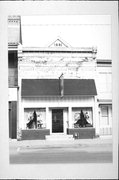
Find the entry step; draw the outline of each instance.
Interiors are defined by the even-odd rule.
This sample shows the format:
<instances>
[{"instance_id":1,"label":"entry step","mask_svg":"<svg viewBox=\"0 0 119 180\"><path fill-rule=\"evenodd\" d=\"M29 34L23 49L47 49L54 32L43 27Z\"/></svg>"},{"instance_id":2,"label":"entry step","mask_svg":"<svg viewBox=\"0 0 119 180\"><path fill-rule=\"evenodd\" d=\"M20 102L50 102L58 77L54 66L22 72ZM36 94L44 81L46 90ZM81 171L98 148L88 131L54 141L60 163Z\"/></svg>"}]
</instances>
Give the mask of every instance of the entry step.
<instances>
[{"instance_id":1,"label":"entry step","mask_svg":"<svg viewBox=\"0 0 119 180\"><path fill-rule=\"evenodd\" d=\"M60 140L74 140L73 135L57 134L52 134L50 135L46 135L46 140L57 140L55 141Z\"/></svg>"}]
</instances>

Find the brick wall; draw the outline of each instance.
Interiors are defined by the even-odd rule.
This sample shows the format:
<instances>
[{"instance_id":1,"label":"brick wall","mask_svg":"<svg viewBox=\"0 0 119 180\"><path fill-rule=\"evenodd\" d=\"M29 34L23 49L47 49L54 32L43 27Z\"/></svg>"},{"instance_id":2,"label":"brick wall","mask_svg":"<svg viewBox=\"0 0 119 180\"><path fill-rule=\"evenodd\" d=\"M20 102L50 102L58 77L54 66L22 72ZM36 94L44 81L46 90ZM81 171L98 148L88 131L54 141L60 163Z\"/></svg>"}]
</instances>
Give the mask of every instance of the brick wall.
<instances>
[{"instance_id":1,"label":"brick wall","mask_svg":"<svg viewBox=\"0 0 119 180\"><path fill-rule=\"evenodd\" d=\"M91 58L86 62L82 59L84 58L76 57L58 57L61 55L57 55L57 57L48 57L44 55L45 56L41 58L39 53L39 55L35 56L37 55L27 57L23 56L21 61L20 59L19 62L19 69L18 67L19 74L19 78L42 78L59 78L62 73L64 74L64 78L78 78L93 79L95 76L95 68L96 64L95 60L91 59Z\"/></svg>"}]
</instances>

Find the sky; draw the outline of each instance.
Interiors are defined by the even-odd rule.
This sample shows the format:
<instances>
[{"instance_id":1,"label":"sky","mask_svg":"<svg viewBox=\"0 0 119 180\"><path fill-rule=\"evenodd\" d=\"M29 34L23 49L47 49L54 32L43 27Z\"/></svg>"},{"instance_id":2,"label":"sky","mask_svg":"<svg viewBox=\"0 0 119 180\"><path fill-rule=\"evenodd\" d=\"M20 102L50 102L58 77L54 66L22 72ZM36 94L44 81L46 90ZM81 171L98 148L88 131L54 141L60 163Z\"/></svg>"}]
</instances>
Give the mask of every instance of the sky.
<instances>
[{"instance_id":1,"label":"sky","mask_svg":"<svg viewBox=\"0 0 119 180\"><path fill-rule=\"evenodd\" d=\"M97 58L100 59L111 59L111 16L109 15L56 15L52 15L46 16L48 15L44 15L42 16L22 16L21 18L22 30L22 37L23 45L33 47L33 46L38 47L47 47L55 41L59 37L72 47L97 47Z\"/></svg>"}]
</instances>

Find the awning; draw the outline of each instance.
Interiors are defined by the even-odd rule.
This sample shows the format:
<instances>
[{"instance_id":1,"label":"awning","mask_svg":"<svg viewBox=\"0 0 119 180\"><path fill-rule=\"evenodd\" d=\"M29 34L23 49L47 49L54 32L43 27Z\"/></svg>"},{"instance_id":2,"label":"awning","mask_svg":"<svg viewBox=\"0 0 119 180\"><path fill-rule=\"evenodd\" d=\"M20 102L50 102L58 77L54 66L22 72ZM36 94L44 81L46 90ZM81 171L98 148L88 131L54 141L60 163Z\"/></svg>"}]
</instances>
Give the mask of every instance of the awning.
<instances>
[{"instance_id":1,"label":"awning","mask_svg":"<svg viewBox=\"0 0 119 180\"><path fill-rule=\"evenodd\" d=\"M31 97L48 96L60 96L60 83L59 79L22 79L22 88L21 93L22 97ZM95 85L95 81L92 79L64 79L64 87L63 85L64 91L64 96L78 96L82 95L93 96L97 95L96 87Z\"/></svg>"}]
</instances>

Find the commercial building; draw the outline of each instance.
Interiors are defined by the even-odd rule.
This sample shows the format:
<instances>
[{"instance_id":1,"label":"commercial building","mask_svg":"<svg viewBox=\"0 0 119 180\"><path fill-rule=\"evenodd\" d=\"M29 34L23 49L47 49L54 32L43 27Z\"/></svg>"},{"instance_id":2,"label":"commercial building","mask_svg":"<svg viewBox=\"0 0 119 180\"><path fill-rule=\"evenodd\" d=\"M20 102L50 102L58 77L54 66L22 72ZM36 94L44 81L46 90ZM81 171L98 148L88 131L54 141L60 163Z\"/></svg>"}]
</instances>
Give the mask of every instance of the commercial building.
<instances>
[{"instance_id":1,"label":"commercial building","mask_svg":"<svg viewBox=\"0 0 119 180\"><path fill-rule=\"evenodd\" d=\"M62 39L58 37L46 47L32 47L24 46L21 39L22 35L20 28L20 18L16 21L19 22L14 28L18 30L16 47L9 43L9 72L13 72L16 74L13 75L14 83L12 87L9 81L9 110L10 118L9 116L10 134L16 134L10 138L33 139L45 139L53 136L51 135L63 135L66 137L71 135L75 138L93 138L97 135L108 135L112 134L112 111L111 78L111 59L97 59L98 48L94 47L72 47ZM17 114L14 119L11 115L13 104L16 109L12 111ZM12 80L11 73L8 75ZM15 55L10 55L13 51ZM14 39L15 43L16 39ZM14 67L10 67L14 65Z\"/></svg>"}]
</instances>

